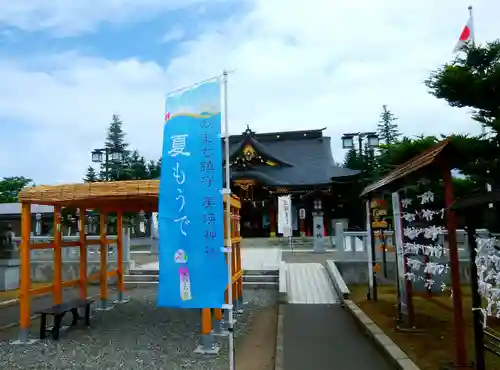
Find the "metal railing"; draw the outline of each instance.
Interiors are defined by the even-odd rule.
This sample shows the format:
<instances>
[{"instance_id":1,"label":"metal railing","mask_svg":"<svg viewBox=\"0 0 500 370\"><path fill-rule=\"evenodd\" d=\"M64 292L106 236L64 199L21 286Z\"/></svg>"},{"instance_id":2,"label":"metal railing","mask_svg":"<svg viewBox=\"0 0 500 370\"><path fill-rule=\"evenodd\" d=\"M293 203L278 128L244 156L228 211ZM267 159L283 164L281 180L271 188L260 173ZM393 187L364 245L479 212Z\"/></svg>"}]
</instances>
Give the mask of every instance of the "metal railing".
<instances>
[{"instance_id":1,"label":"metal railing","mask_svg":"<svg viewBox=\"0 0 500 370\"><path fill-rule=\"evenodd\" d=\"M358 258L368 257L367 256L369 246L367 245L368 235L366 230L354 231L345 231L342 224L336 224L335 228L334 245L337 250L351 253ZM466 230L461 229L457 229L457 241L459 253L459 257L462 259L468 259L468 253L467 249L468 243ZM383 232L384 240L386 246L394 246L394 230L388 230ZM443 234L439 235L437 243L444 246L447 245L447 230L443 230ZM484 235L489 234L488 229L478 229L476 233ZM376 249L378 250L382 245L380 240L376 238ZM448 256L448 248L443 248L443 255ZM495 237L500 237L500 233L492 233L491 235Z\"/></svg>"}]
</instances>

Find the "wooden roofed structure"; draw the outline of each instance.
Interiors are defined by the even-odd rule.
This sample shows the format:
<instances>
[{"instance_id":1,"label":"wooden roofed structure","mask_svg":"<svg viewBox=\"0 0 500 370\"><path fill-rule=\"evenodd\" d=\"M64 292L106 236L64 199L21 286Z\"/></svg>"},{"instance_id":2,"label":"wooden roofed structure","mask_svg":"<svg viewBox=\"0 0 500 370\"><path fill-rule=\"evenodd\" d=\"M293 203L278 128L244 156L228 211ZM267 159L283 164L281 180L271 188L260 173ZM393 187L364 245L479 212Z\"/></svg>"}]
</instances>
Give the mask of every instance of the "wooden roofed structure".
<instances>
[{"instance_id":1,"label":"wooden roofed structure","mask_svg":"<svg viewBox=\"0 0 500 370\"><path fill-rule=\"evenodd\" d=\"M397 167L381 179L365 187L360 196L369 199L378 193L389 190L395 192L401 190L410 181L423 176L434 178L439 178L443 179L444 191L445 213L451 270L453 309L453 320L455 336L456 356L459 366L465 366L467 361L467 351L465 338L462 296L460 280L460 270L456 231L457 227L456 215L452 207L455 200L453 190L451 170L459 163L464 160L464 154L457 151L449 137ZM409 310L413 310L412 306Z\"/></svg>"},{"instance_id":2,"label":"wooden roofed structure","mask_svg":"<svg viewBox=\"0 0 500 370\"><path fill-rule=\"evenodd\" d=\"M79 287L80 299L87 299L87 281L99 281L101 309L107 309L109 300L108 289L108 280L112 277L117 277L118 296L117 303L126 302L124 298L123 239L123 213L128 212L158 212L160 180L135 180L131 181L98 182L58 185L42 185L24 189L18 194L22 209L21 213L20 278L20 342L28 342L28 334L31 318L30 300L32 296L52 293L54 306L63 303L63 288ZM239 211L241 204L238 197L231 195L229 199L231 207L230 222L224 223L224 228L231 227L232 261L225 261L233 265L233 280L232 284L233 296L236 300L242 296L242 275L239 227ZM35 288L31 288L31 268L30 263L31 251L37 249L53 249L54 263L53 284ZM32 204L53 206L53 226L54 234L53 241L48 243L31 243L31 208ZM61 230L61 214L64 207L80 209L79 219L80 241L63 241ZM62 272L62 247L79 247L80 255L79 278L72 281L63 281ZM85 231L85 215L90 209L99 211L100 235L99 240L88 240ZM100 272L89 276L87 266L87 245L100 244ZM109 239L106 232L107 214L116 212L117 232L116 238ZM117 253L117 269L108 270L108 245L116 243ZM210 309L202 309L202 333L210 332L211 318ZM219 308L215 313L216 319L221 320L222 315ZM229 198L225 195L224 202ZM228 296L226 289L226 301Z\"/></svg>"},{"instance_id":3,"label":"wooden roofed structure","mask_svg":"<svg viewBox=\"0 0 500 370\"><path fill-rule=\"evenodd\" d=\"M407 181L407 176L417 176L424 171L428 174L434 171L437 176L441 175L444 169L452 170L455 161L453 157L456 152L449 137L436 145L416 156L394 169L381 179L365 187L360 196L365 196L371 193L377 192L378 190L398 187L402 182Z\"/></svg>"},{"instance_id":4,"label":"wooden roofed structure","mask_svg":"<svg viewBox=\"0 0 500 370\"><path fill-rule=\"evenodd\" d=\"M145 212L155 212L158 210L159 188L160 180L132 180L129 181L95 182L58 185L42 185L24 189L19 193L19 202L33 204L80 208L85 207L88 209L96 208L100 210L111 212L121 211L124 212L138 212L142 210ZM232 196L231 199L232 205L236 205L238 202L236 197Z\"/></svg>"}]
</instances>

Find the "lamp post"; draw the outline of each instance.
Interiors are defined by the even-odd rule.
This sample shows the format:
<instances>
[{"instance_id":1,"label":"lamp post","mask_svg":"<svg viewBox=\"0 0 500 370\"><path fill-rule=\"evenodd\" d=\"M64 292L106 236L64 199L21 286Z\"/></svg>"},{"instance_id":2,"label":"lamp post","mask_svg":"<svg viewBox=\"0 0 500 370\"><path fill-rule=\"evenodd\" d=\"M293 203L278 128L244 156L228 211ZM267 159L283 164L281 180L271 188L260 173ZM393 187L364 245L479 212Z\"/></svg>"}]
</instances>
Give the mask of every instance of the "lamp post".
<instances>
[{"instance_id":1,"label":"lamp post","mask_svg":"<svg viewBox=\"0 0 500 370\"><path fill-rule=\"evenodd\" d=\"M357 138L358 143L358 147L360 162L361 172L363 176L364 175L365 169L365 165L363 157L363 143L366 138L367 149L373 149L379 145L379 138L376 132L359 132L357 133L347 133L342 136L342 143L343 149L355 149L355 138ZM364 182L364 176L361 177L361 181Z\"/></svg>"},{"instance_id":2,"label":"lamp post","mask_svg":"<svg viewBox=\"0 0 500 370\"><path fill-rule=\"evenodd\" d=\"M363 142L366 138L368 148L373 149L379 145L379 138L376 132L360 132L356 133L347 133L342 136L342 141L343 149L353 149L355 146L354 142L356 137L358 141L358 148L360 157L362 158L363 150Z\"/></svg>"},{"instance_id":3,"label":"lamp post","mask_svg":"<svg viewBox=\"0 0 500 370\"><path fill-rule=\"evenodd\" d=\"M369 272L370 276L369 283L369 287L367 296L368 300L372 300L377 301L377 293L376 262L375 238L371 227L370 204L371 199L368 198L365 209L366 228L369 235L370 245L367 245L369 258ZM367 149L373 149L379 145L379 138L376 132L365 132L361 133L354 133L344 134L342 138L343 149L354 149L354 138L357 137L358 141L358 147L360 159L362 177L361 178L361 184L364 185L365 179L364 172L365 174L366 169L364 165L363 154L362 147L363 149L363 141L367 139ZM351 246L355 251L355 245Z\"/></svg>"},{"instance_id":4,"label":"lamp post","mask_svg":"<svg viewBox=\"0 0 500 370\"><path fill-rule=\"evenodd\" d=\"M104 155L105 173L105 177L106 181L109 181L109 166L110 162L117 164L122 162L123 158L122 150L119 149L104 148L100 149L94 149L91 154L92 156L92 162L97 163L103 163L103 153Z\"/></svg>"}]
</instances>

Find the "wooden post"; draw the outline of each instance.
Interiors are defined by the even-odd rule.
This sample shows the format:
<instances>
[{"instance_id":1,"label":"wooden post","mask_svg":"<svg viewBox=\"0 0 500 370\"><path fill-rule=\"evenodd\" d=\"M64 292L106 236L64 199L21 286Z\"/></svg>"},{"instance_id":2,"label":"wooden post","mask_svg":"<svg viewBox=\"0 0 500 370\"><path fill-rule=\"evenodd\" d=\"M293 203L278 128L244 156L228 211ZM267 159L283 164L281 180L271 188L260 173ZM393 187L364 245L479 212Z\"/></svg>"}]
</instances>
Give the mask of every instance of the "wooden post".
<instances>
[{"instance_id":1,"label":"wooden post","mask_svg":"<svg viewBox=\"0 0 500 370\"><path fill-rule=\"evenodd\" d=\"M240 217L240 210L238 207L236 210L236 236L238 237L242 236L240 234L240 226L241 228L240 222L241 218Z\"/></svg>"},{"instance_id":2,"label":"wooden post","mask_svg":"<svg viewBox=\"0 0 500 370\"><path fill-rule=\"evenodd\" d=\"M229 226L227 220L227 213L224 209L224 228L223 232L224 238L225 240L227 233L227 227Z\"/></svg>"},{"instance_id":3,"label":"wooden post","mask_svg":"<svg viewBox=\"0 0 500 370\"><path fill-rule=\"evenodd\" d=\"M31 224L31 205L27 203L22 203L21 226L21 236L20 255L21 259L20 272L20 333L19 341L24 342L28 341L28 332L30 325L30 300L29 293L31 282L30 248Z\"/></svg>"},{"instance_id":4,"label":"wooden post","mask_svg":"<svg viewBox=\"0 0 500 370\"><path fill-rule=\"evenodd\" d=\"M232 256L231 260L232 266L232 272L233 276L235 275L237 271L236 260L236 252L235 243L232 243L231 246L232 251L231 256ZM235 303L238 299L237 281L233 281L231 285L232 289L232 297L233 301L232 304L236 304Z\"/></svg>"},{"instance_id":5,"label":"wooden post","mask_svg":"<svg viewBox=\"0 0 500 370\"><path fill-rule=\"evenodd\" d=\"M214 309L214 316L215 320L220 321L222 320L222 309L218 308L216 309Z\"/></svg>"},{"instance_id":6,"label":"wooden post","mask_svg":"<svg viewBox=\"0 0 500 370\"><path fill-rule=\"evenodd\" d=\"M100 289L101 309L107 309L108 293L107 260L107 251L108 253L106 226L106 213L100 211Z\"/></svg>"},{"instance_id":7,"label":"wooden post","mask_svg":"<svg viewBox=\"0 0 500 370\"><path fill-rule=\"evenodd\" d=\"M465 367L467 364L467 351L465 335L465 324L463 314L463 310L462 295L460 281L460 268L457 244L456 231L456 214L450 208L454 201L451 172L450 168L446 168L443 172L444 190L446 215L448 235L448 244L451 269L452 287L453 311L453 319L455 338L457 367Z\"/></svg>"},{"instance_id":8,"label":"wooden post","mask_svg":"<svg viewBox=\"0 0 500 370\"><path fill-rule=\"evenodd\" d=\"M210 334L212 329L211 324L211 309L207 308L203 308L202 311L202 335L206 335Z\"/></svg>"},{"instance_id":9,"label":"wooden post","mask_svg":"<svg viewBox=\"0 0 500 370\"><path fill-rule=\"evenodd\" d=\"M236 244L236 256L237 272L241 272L242 270L241 255L241 251L240 242L239 242L237 243ZM242 305L243 289L243 275L241 275L238 281L238 296L241 302L240 302Z\"/></svg>"},{"instance_id":10,"label":"wooden post","mask_svg":"<svg viewBox=\"0 0 500 370\"><path fill-rule=\"evenodd\" d=\"M54 269L53 278L53 304L62 304L62 252L61 241L62 237L61 212L61 205L54 205L53 222L53 244L54 262L53 271Z\"/></svg>"},{"instance_id":11,"label":"wooden post","mask_svg":"<svg viewBox=\"0 0 500 370\"><path fill-rule=\"evenodd\" d=\"M80 229L80 270L80 299L87 299L87 254L86 237L85 226L86 208L80 208L80 217L79 221Z\"/></svg>"},{"instance_id":12,"label":"wooden post","mask_svg":"<svg viewBox=\"0 0 500 370\"><path fill-rule=\"evenodd\" d=\"M119 303L123 301L124 287L123 258L123 212L118 210L117 215L117 271L118 299Z\"/></svg>"}]
</instances>

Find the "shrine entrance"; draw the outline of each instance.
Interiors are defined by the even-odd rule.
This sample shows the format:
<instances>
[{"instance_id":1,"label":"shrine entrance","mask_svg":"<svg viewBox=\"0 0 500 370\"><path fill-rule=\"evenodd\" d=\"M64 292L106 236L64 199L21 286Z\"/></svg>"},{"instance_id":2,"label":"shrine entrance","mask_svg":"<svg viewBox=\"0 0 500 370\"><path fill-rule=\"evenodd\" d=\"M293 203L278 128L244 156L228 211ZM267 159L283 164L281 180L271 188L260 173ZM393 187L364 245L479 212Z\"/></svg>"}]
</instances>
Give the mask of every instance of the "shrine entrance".
<instances>
[{"instance_id":1,"label":"shrine entrance","mask_svg":"<svg viewBox=\"0 0 500 370\"><path fill-rule=\"evenodd\" d=\"M240 220L241 236L245 238L259 238L272 236L273 227L272 225L275 219L275 204L274 197L270 194L268 189L256 181L249 179L240 179L233 182L234 192L240 196L242 206L240 212Z\"/></svg>"},{"instance_id":2,"label":"shrine entrance","mask_svg":"<svg viewBox=\"0 0 500 370\"><path fill-rule=\"evenodd\" d=\"M241 236L245 238L260 237L270 237L270 220L267 209L262 204L262 202L247 201L242 204L240 219Z\"/></svg>"}]
</instances>

